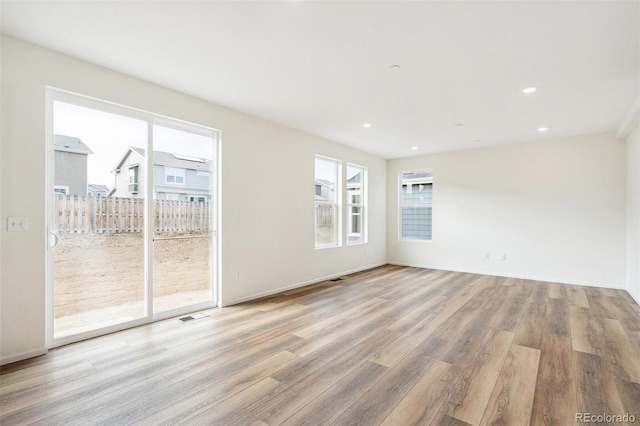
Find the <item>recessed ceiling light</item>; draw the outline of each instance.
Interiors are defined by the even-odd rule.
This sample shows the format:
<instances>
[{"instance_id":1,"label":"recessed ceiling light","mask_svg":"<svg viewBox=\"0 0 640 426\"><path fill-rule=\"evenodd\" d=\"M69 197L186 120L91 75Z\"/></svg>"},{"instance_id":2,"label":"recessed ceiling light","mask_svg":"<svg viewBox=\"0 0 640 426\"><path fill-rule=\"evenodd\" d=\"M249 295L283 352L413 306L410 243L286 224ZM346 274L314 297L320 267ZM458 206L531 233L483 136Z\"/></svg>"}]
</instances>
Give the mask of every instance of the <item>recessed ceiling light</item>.
<instances>
[{"instance_id":1,"label":"recessed ceiling light","mask_svg":"<svg viewBox=\"0 0 640 426\"><path fill-rule=\"evenodd\" d=\"M455 127L463 127L463 123L457 123L456 122Z\"/></svg>"},{"instance_id":2,"label":"recessed ceiling light","mask_svg":"<svg viewBox=\"0 0 640 426\"><path fill-rule=\"evenodd\" d=\"M481 142L479 141L481 140L477 139L473 141L476 143Z\"/></svg>"},{"instance_id":3,"label":"recessed ceiling light","mask_svg":"<svg viewBox=\"0 0 640 426\"><path fill-rule=\"evenodd\" d=\"M400 65L395 64L390 67L392 69L399 69L400 67Z\"/></svg>"},{"instance_id":4,"label":"recessed ceiling light","mask_svg":"<svg viewBox=\"0 0 640 426\"><path fill-rule=\"evenodd\" d=\"M529 87L522 90L522 92L526 94L530 94L536 91L538 89L535 87Z\"/></svg>"},{"instance_id":5,"label":"recessed ceiling light","mask_svg":"<svg viewBox=\"0 0 640 426\"><path fill-rule=\"evenodd\" d=\"M541 127L537 129L539 130L537 131L541 132L545 132L549 129L546 127Z\"/></svg>"},{"instance_id":6,"label":"recessed ceiling light","mask_svg":"<svg viewBox=\"0 0 640 426\"><path fill-rule=\"evenodd\" d=\"M416 150L419 148L416 146L411 147L412 150Z\"/></svg>"},{"instance_id":7,"label":"recessed ceiling light","mask_svg":"<svg viewBox=\"0 0 640 426\"><path fill-rule=\"evenodd\" d=\"M362 126L366 128L368 128L372 127L372 124L370 123L364 123Z\"/></svg>"}]
</instances>

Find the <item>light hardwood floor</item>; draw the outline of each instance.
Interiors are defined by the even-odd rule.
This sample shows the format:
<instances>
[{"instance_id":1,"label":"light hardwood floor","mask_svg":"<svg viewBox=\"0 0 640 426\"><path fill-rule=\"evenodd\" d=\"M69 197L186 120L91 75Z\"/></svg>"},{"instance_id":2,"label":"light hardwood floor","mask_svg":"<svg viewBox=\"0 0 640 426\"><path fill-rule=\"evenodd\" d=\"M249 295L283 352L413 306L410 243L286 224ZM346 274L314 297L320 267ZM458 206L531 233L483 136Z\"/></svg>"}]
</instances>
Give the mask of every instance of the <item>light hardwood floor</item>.
<instances>
[{"instance_id":1,"label":"light hardwood floor","mask_svg":"<svg viewBox=\"0 0 640 426\"><path fill-rule=\"evenodd\" d=\"M239 305L208 311L210 317L185 323L172 319L51 350L48 355L0 368L0 424L86 425L90 424L321 425L394 425L575 424L576 412L617 415L632 414L640 424L640 309L625 291L394 266L385 266Z\"/></svg>"}]
</instances>

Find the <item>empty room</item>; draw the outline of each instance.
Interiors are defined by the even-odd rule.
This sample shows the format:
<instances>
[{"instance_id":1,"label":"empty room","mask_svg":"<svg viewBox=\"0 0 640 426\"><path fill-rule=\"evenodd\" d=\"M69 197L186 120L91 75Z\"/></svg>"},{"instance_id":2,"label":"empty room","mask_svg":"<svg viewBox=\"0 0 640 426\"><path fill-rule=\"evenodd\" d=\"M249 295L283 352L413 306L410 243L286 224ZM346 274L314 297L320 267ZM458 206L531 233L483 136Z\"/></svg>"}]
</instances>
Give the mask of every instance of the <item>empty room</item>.
<instances>
[{"instance_id":1,"label":"empty room","mask_svg":"<svg viewBox=\"0 0 640 426\"><path fill-rule=\"evenodd\" d=\"M487 425L640 424L640 1L30 1L0 1L0 425Z\"/></svg>"}]
</instances>

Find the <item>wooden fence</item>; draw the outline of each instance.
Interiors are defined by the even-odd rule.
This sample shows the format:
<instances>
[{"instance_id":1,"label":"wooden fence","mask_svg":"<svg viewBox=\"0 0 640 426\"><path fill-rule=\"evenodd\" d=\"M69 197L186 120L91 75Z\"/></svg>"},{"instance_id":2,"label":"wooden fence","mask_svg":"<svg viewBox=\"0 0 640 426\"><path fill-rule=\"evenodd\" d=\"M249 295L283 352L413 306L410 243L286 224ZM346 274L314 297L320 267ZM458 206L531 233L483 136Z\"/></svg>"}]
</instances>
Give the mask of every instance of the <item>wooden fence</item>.
<instances>
[{"instance_id":1,"label":"wooden fence","mask_svg":"<svg viewBox=\"0 0 640 426\"><path fill-rule=\"evenodd\" d=\"M329 204L325 204L317 203L316 206L316 225L321 228L328 227L333 227L334 219L334 206Z\"/></svg>"},{"instance_id":2,"label":"wooden fence","mask_svg":"<svg viewBox=\"0 0 640 426\"><path fill-rule=\"evenodd\" d=\"M87 233L131 233L142 232L144 228L144 199L113 197L98 197L58 194L55 199L56 207L56 216L55 231L60 234ZM213 207L210 203L162 200L154 200L154 211L155 231L159 232L188 231L207 231L212 229Z\"/></svg>"}]
</instances>

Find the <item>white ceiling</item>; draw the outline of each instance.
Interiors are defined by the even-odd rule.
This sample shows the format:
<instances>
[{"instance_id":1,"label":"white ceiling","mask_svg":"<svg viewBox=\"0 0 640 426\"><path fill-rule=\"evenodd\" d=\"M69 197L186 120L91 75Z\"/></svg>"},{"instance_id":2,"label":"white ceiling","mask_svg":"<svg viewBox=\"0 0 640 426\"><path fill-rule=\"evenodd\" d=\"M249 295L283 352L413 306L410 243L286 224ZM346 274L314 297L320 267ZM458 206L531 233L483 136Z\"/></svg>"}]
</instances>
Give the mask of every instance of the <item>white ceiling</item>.
<instances>
[{"instance_id":1,"label":"white ceiling","mask_svg":"<svg viewBox=\"0 0 640 426\"><path fill-rule=\"evenodd\" d=\"M2 29L4 33L244 112L388 158L589 133L615 131L640 91L640 1L578 2L430 2L372 1L190 2L110 2L2 1ZM527 96L520 91L527 86L538 86L539 91ZM542 126L550 128L545 134L536 130ZM361 125L367 121L373 124L368 130Z\"/></svg>"}]
</instances>

